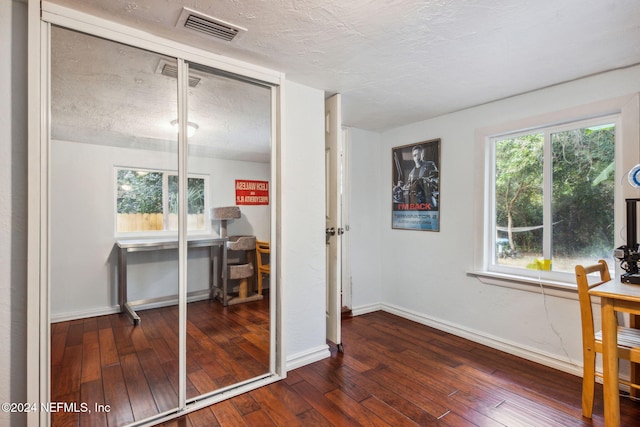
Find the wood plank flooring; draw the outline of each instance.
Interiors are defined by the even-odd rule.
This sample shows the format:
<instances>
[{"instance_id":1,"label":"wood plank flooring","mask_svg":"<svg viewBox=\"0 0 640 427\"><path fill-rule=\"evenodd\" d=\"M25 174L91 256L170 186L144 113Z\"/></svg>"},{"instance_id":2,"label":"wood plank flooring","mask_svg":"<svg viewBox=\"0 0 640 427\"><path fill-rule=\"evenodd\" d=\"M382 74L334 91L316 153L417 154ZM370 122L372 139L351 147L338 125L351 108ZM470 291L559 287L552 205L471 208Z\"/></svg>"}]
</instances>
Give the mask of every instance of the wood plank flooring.
<instances>
[{"instance_id":1,"label":"wood plank flooring","mask_svg":"<svg viewBox=\"0 0 640 427\"><path fill-rule=\"evenodd\" d=\"M289 372L284 380L164 423L162 427L257 426L431 426L603 426L602 386L597 385L593 420L581 417L581 378L548 368L384 312L375 313L343 319L344 354L338 353L333 346L330 358ZM177 313L170 308L143 311L143 323L135 329L124 315L115 315L55 324L52 328L52 401L81 402L107 402L112 406L109 413L57 413L51 418L54 426L120 426L172 407L177 399ZM267 301L233 306L223 311L218 303L206 302L189 304L188 351L194 357L187 366L189 395L264 372L269 343ZM621 398L621 413L623 426L640 426L640 403Z\"/></svg>"},{"instance_id":2,"label":"wood plank flooring","mask_svg":"<svg viewBox=\"0 0 640 427\"><path fill-rule=\"evenodd\" d=\"M178 406L178 306L138 311L142 322L136 327L126 315L118 314L52 324L51 332L51 402L67 402L70 406L52 414L51 420L54 427L89 426L119 426L150 417ZM270 341L269 302L267 298L259 301L225 307L218 302L208 300L187 304L187 398L192 397L267 373L269 369L269 357ZM95 404L109 404L109 410L95 411ZM87 404L89 408L82 408L80 404Z\"/></svg>"},{"instance_id":3,"label":"wood plank flooring","mask_svg":"<svg viewBox=\"0 0 640 427\"><path fill-rule=\"evenodd\" d=\"M331 358L291 371L286 379L165 423L163 427L240 426L467 426L603 426L602 386L597 385L593 420L581 417L581 378L552 369L383 312L377 312L344 320L342 330L345 353L340 355L333 347ZM640 404L623 397L621 403L622 424L626 426L640 426Z\"/></svg>"}]
</instances>

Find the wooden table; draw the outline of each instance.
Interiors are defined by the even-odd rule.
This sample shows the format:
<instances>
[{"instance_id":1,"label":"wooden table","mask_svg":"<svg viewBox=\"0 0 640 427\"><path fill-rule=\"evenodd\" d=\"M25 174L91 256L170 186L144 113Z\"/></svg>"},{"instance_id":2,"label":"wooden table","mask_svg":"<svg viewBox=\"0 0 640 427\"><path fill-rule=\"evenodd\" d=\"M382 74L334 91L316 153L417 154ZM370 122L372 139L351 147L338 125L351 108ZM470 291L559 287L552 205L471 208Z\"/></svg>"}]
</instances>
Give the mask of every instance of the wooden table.
<instances>
[{"instance_id":1,"label":"wooden table","mask_svg":"<svg viewBox=\"0 0 640 427\"><path fill-rule=\"evenodd\" d=\"M619 427L620 423L618 371L617 344L617 311L630 313L634 315L640 315L640 285L621 283L617 278L590 289L589 294L601 297L602 321L603 367L605 426L610 427Z\"/></svg>"}]
</instances>

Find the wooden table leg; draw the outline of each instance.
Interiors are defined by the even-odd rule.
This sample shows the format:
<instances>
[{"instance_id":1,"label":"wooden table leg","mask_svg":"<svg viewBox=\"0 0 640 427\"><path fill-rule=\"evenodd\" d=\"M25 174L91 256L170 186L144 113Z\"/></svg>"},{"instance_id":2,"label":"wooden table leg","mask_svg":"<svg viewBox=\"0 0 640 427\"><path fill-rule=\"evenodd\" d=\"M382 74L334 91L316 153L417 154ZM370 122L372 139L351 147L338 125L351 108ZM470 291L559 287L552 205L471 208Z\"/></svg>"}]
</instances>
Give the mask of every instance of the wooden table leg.
<instances>
[{"instance_id":1,"label":"wooden table leg","mask_svg":"<svg viewBox=\"0 0 640 427\"><path fill-rule=\"evenodd\" d=\"M630 364L630 381L635 384L640 384L640 365L632 362ZM640 329L640 315L630 314L630 328ZM635 398L640 397L640 390L630 387L630 395Z\"/></svg>"},{"instance_id":2,"label":"wooden table leg","mask_svg":"<svg viewBox=\"0 0 640 427\"><path fill-rule=\"evenodd\" d=\"M612 299L602 297L601 301L602 315L603 363L604 385L604 411L605 425L608 427L620 427L619 410L618 360L617 355L617 321Z\"/></svg>"}]
</instances>

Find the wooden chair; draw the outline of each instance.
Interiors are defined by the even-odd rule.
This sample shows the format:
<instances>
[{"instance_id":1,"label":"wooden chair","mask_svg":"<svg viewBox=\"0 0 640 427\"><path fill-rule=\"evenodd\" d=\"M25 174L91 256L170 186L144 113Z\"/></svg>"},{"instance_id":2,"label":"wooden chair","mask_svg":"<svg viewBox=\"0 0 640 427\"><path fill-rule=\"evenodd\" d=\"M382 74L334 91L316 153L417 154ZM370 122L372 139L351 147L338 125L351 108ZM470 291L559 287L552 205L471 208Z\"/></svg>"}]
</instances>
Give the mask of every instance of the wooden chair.
<instances>
[{"instance_id":1,"label":"wooden chair","mask_svg":"<svg viewBox=\"0 0 640 427\"><path fill-rule=\"evenodd\" d=\"M258 279L258 294L262 295L263 279L263 275L270 276L270 243L262 241L256 241L256 259ZM267 260L265 264L265 259Z\"/></svg>"},{"instance_id":2,"label":"wooden chair","mask_svg":"<svg viewBox=\"0 0 640 427\"><path fill-rule=\"evenodd\" d=\"M583 359L582 413L584 417L591 418L593 409L595 382L595 376L603 377L595 371L596 353L602 354L602 331L595 332L591 300L589 293L589 289L611 279L606 261L601 259L597 264L588 266L576 265L575 271L579 297L582 325ZM630 328L618 326L618 358L631 361L631 379L635 378L635 363L640 363L640 329ZM599 280L589 285L587 274L599 272ZM632 389L640 389L640 386L621 379L618 380Z\"/></svg>"}]
</instances>

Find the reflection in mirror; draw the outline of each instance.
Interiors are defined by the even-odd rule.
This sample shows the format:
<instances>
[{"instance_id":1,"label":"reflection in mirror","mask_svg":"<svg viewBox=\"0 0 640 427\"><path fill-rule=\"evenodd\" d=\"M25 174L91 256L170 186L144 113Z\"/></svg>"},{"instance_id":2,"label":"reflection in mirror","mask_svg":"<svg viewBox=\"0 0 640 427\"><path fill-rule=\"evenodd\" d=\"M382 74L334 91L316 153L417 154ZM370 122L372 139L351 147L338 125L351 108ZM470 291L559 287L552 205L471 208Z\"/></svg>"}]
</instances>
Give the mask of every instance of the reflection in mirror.
<instances>
[{"instance_id":1,"label":"reflection in mirror","mask_svg":"<svg viewBox=\"0 0 640 427\"><path fill-rule=\"evenodd\" d=\"M189 63L190 88L188 94L188 122L197 126L197 130L188 140L188 176L208 176L210 189L205 200L211 234L218 243L215 252L208 252L206 248L189 247L188 286L190 301L187 307L187 399L217 391L254 378L266 375L270 372L270 338L269 282L264 280L262 288L258 287L256 241L270 241L270 217L269 194L271 139L271 91L268 87L239 80L230 75L222 75L216 70ZM210 288L208 271L211 271L212 299L197 298L199 290ZM197 213L189 208L189 216Z\"/></svg>"},{"instance_id":2,"label":"reflection in mirror","mask_svg":"<svg viewBox=\"0 0 640 427\"><path fill-rule=\"evenodd\" d=\"M269 270L258 273L258 265L269 263L269 253L257 258L256 241L262 241L268 247L271 234L270 204L272 88L190 63L187 97L188 165L185 175L178 168L178 60L55 26L51 30L51 112L49 217L51 230L49 254L51 387L50 402L64 402L81 410L52 413L52 425L122 426L177 410L190 401L269 374L273 368ZM187 218L187 294L179 300L178 217L180 199L184 199ZM179 330L181 308L186 307L186 331ZM181 332L187 335L184 355L179 348ZM186 188L185 198L179 198L179 188ZM188 178L180 184L179 175Z\"/></svg>"},{"instance_id":3,"label":"reflection in mirror","mask_svg":"<svg viewBox=\"0 0 640 427\"><path fill-rule=\"evenodd\" d=\"M159 64L176 60L135 48L53 26L51 34L51 54L50 231L51 402L65 402L80 409L51 413L52 425L121 426L179 407L177 302L152 305L135 303L178 294L178 262L176 250L142 246L130 241L134 235L139 243L155 238L171 239L174 228L169 203L175 192L170 183L177 170L177 135L169 122L177 117L177 80L157 72ZM141 319L138 326L119 308L122 302L129 302ZM83 413L83 404L91 410Z\"/></svg>"}]
</instances>

